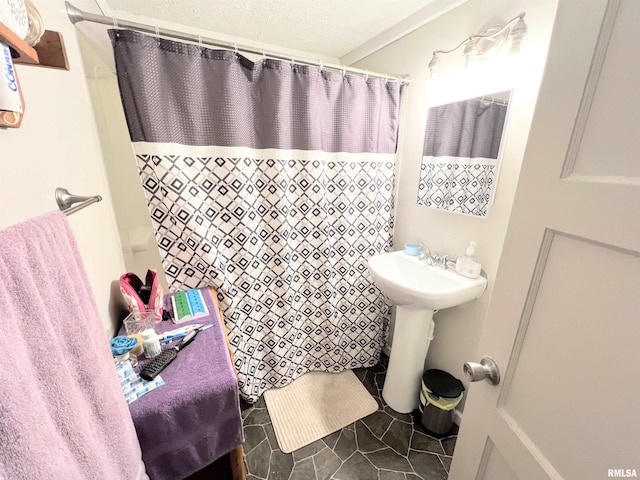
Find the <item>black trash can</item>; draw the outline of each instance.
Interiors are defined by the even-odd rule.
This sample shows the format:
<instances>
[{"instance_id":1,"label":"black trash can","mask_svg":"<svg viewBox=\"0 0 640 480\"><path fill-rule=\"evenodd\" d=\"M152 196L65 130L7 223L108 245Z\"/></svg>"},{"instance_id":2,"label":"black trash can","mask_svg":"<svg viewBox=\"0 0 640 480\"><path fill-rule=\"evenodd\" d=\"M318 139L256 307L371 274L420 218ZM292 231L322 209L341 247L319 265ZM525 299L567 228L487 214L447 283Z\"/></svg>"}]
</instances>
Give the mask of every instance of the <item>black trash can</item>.
<instances>
[{"instance_id":1,"label":"black trash can","mask_svg":"<svg viewBox=\"0 0 640 480\"><path fill-rule=\"evenodd\" d=\"M430 369L424 373L422 381L422 388L420 394L420 407L422 413L421 422L426 429L432 432L440 435L448 433L451 430L453 422L452 417L452 411L459 403L463 397L464 387L461 381L450 374L444 371L436 369Z\"/></svg>"}]
</instances>

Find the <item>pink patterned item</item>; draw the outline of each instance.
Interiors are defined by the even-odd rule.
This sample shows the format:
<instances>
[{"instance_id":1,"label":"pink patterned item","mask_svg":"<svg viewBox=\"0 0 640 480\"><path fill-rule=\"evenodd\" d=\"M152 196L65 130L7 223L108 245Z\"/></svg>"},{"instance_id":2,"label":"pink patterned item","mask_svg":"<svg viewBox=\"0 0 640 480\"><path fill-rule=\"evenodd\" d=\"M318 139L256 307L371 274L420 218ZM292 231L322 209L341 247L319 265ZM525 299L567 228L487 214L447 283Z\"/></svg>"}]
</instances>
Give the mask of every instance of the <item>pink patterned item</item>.
<instances>
[{"instance_id":1,"label":"pink patterned item","mask_svg":"<svg viewBox=\"0 0 640 480\"><path fill-rule=\"evenodd\" d=\"M162 321L163 305L163 290L156 271L152 269L148 269L146 276L144 285L142 281L135 273L128 272L120 277L120 289L130 312L150 310L154 311L154 318L157 323ZM150 288L149 304L146 305L140 297L140 292L143 287Z\"/></svg>"}]
</instances>

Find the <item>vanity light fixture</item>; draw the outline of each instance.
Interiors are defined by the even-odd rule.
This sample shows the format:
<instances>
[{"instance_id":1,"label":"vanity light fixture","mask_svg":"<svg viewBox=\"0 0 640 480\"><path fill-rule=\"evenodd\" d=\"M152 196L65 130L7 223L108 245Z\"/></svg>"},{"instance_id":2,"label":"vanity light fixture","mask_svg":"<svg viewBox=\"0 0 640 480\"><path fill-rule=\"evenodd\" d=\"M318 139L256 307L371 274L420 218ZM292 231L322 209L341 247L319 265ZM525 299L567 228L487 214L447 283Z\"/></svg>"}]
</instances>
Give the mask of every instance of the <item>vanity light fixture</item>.
<instances>
[{"instance_id":1,"label":"vanity light fixture","mask_svg":"<svg viewBox=\"0 0 640 480\"><path fill-rule=\"evenodd\" d=\"M476 61L486 58L500 49L508 42L510 43L510 53L518 53L523 39L527 32L527 26L524 20L526 13L522 12L504 25L494 26L489 28L481 33L472 35L464 40L454 48L449 50L435 50L428 66L431 78L435 77L439 70L441 62L440 55L454 52L464 45L465 67L469 66Z\"/></svg>"}]
</instances>

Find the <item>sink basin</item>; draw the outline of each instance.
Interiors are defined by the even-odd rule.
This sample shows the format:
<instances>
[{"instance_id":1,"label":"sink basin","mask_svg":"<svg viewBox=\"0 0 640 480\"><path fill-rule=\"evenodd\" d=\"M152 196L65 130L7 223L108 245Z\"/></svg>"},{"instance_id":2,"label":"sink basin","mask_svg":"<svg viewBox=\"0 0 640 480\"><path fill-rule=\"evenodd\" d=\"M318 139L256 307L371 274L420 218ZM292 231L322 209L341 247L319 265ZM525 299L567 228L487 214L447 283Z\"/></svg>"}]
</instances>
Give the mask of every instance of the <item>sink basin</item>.
<instances>
[{"instance_id":1,"label":"sink basin","mask_svg":"<svg viewBox=\"0 0 640 480\"><path fill-rule=\"evenodd\" d=\"M483 277L472 279L463 276L454 271L428 265L417 257L406 255L403 250L370 257L368 261L369 271L376 285L395 306L396 311L391 352L383 389L382 396L390 407L400 413L410 413L417 407L421 382L425 361L431 341L434 337L435 323L433 319L434 311L457 306L471 301L479 297L486 290L487 280Z\"/></svg>"},{"instance_id":2,"label":"sink basin","mask_svg":"<svg viewBox=\"0 0 640 480\"><path fill-rule=\"evenodd\" d=\"M368 261L368 267L376 285L390 300L393 304L416 309L438 310L463 304L475 299L481 295L486 288L487 282L484 277L473 279L465 277L452 270L446 270L440 267L427 265L426 262L414 256L410 256L401 251L397 251L371 257Z\"/></svg>"}]
</instances>

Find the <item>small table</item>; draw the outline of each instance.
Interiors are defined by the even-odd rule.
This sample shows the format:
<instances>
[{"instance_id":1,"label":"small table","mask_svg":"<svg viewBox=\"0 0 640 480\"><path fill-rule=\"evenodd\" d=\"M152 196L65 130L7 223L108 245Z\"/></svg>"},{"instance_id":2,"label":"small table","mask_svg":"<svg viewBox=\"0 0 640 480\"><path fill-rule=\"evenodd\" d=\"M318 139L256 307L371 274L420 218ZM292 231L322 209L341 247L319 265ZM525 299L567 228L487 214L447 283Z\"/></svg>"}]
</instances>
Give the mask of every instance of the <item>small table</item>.
<instances>
[{"instance_id":1,"label":"small table","mask_svg":"<svg viewBox=\"0 0 640 480\"><path fill-rule=\"evenodd\" d=\"M239 394L236 373L233 367L225 329L213 290L201 289L209 315L192 321L178 324L168 321L156 324L156 332L160 333L194 323L207 324L215 321L217 325L200 332L195 338L160 375L166 383L131 403L129 407L139 440L146 469L151 480L175 480L182 479L202 469L224 455L230 452L234 479L244 477L242 459L242 445L244 441L239 402ZM165 296L165 307L171 309L170 294ZM234 469L234 462L240 470Z\"/></svg>"}]
</instances>

